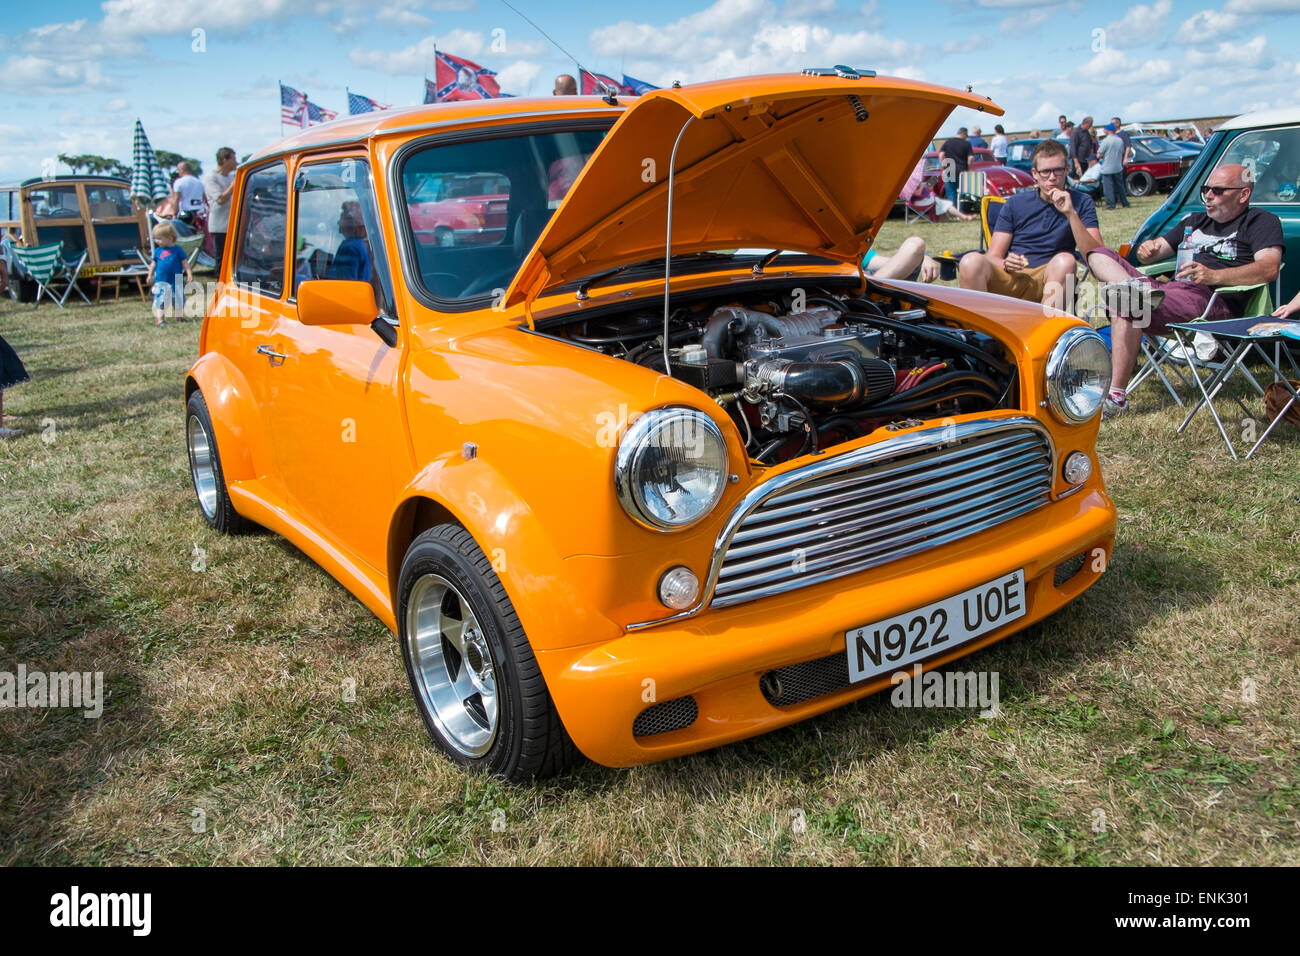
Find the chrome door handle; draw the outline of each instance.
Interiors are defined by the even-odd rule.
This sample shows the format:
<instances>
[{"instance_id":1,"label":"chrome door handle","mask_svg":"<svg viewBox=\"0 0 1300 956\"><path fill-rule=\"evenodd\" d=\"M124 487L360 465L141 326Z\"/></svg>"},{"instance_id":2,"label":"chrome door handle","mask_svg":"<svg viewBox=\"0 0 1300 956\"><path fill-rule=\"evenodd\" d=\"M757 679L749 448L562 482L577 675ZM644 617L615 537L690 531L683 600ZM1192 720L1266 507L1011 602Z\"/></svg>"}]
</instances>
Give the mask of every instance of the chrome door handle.
<instances>
[{"instance_id":1,"label":"chrome door handle","mask_svg":"<svg viewBox=\"0 0 1300 956\"><path fill-rule=\"evenodd\" d=\"M270 363L274 367L279 367L289 355L274 351L269 345L259 345L255 351L259 354L267 356Z\"/></svg>"}]
</instances>

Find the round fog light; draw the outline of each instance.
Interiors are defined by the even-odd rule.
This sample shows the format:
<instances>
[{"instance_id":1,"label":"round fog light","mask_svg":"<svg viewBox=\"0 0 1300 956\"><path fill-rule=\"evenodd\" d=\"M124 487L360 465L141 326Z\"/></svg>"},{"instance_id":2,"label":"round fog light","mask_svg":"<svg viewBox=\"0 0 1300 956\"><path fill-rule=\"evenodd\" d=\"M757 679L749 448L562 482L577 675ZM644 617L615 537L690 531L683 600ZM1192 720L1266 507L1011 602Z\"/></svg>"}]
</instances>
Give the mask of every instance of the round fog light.
<instances>
[{"instance_id":1,"label":"round fog light","mask_svg":"<svg viewBox=\"0 0 1300 956\"><path fill-rule=\"evenodd\" d=\"M1079 485L1083 483L1091 476L1092 468L1091 458L1086 453L1074 452L1069 455L1064 462L1062 474L1065 481L1072 485Z\"/></svg>"},{"instance_id":2,"label":"round fog light","mask_svg":"<svg viewBox=\"0 0 1300 956\"><path fill-rule=\"evenodd\" d=\"M661 577L658 588L660 601L667 607L676 610L684 610L692 607L699 595L699 582L696 576L689 568L678 566L669 570Z\"/></svg>"}]
</instances>

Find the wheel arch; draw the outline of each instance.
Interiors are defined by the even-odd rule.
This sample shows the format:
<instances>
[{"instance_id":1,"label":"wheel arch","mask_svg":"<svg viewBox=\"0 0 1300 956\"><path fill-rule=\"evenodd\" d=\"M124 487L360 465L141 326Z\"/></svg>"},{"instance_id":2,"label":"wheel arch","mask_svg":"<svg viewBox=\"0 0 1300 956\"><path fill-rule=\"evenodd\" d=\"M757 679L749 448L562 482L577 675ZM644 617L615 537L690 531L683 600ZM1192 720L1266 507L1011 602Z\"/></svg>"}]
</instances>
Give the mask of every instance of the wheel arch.
<instances>
[{"instance_id":1,"label":"wheel arch","mask_svg":"<svg viewBox=\"0 0 1300 956\"><path fill-rule=\"evenodd\" d=\"M464 528L483 552L506 591L535 650L586 644L615 638L623 633L619 626L590 607L577 574L542 523L507 478L483 460L448 459L424 468L405 490L391 518L387 546L388 591L395 618L398 614L401 565L412 541L424 531L441 524L454 523Z\"/></svg>"},{"instance_id":2,"label":"wheel arch","mask_svg":"<svg viewBox=\"0 0 1300 956\"><path fill-rule=\"evenodd\" d=\"M269 451L260 415L245 377L228 359L216 352L210 352L200 357L187 375L185 385L185 401L196 391L201 391L209 412L216 441L222 457L222 468L228 482L255 478L264 471Z\"/></svg>"}]
</instances>

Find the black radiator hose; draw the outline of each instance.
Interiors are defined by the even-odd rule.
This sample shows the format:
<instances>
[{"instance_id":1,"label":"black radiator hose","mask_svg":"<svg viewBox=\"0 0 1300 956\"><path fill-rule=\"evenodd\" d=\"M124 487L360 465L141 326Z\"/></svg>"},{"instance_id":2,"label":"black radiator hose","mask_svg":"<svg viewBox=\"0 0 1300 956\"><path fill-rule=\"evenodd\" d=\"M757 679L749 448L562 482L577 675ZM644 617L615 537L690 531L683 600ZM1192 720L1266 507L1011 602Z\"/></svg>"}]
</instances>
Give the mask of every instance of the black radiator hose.
<instances>
[{"instance_id":1,"label":"black radiator hose","mask_svg":"<svg viewBox=\"0 0 1300 956\"><path fill-rule=\"evenodd\" d=\"M950 398L967 396L986 397L990 404L995 405L999 394L999 387L993 379L978 372L959 370L932 376L916 387L898 393L887 400L872 407L873 414L912 410L916 408L925 407ZM947 394L950 390L955 394Z\"/></svg>"}]
</instances>

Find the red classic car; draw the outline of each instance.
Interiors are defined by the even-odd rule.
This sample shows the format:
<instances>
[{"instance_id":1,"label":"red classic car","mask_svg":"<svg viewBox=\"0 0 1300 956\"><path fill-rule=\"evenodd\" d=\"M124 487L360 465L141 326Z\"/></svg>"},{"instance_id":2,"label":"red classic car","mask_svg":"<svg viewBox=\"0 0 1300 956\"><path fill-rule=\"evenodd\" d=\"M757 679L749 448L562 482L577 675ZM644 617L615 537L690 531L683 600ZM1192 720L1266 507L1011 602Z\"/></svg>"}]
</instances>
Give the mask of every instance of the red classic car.
<instances>
[{"instance_id":1,"label":"red classic car","mask_svg":"<svg viewBox=\"0 0 1300 956\"><path fill-rule=\"evenodd\" d=\"M1017 192L1034 186L1032 176L1025 171L997 163L990 149L975 147L969 169L973 172L982 172L986 174L986 195L1008 197ZM924 183L938 195L943 195L940 160L938 151L930 151L924 154Z\"/></svg>"},{"instance_id":2,"label":"red classic car","mask_svg":"<svg viewBox=\"0 0 1300 956\"><path fill-rule=\"evenodd\" d=\"M408 196L408 208L415 236L420 243L442 246L498 244L504 237L510 186L498 173L446 173L428 176Z\"/></svg>"}]
</instances>

